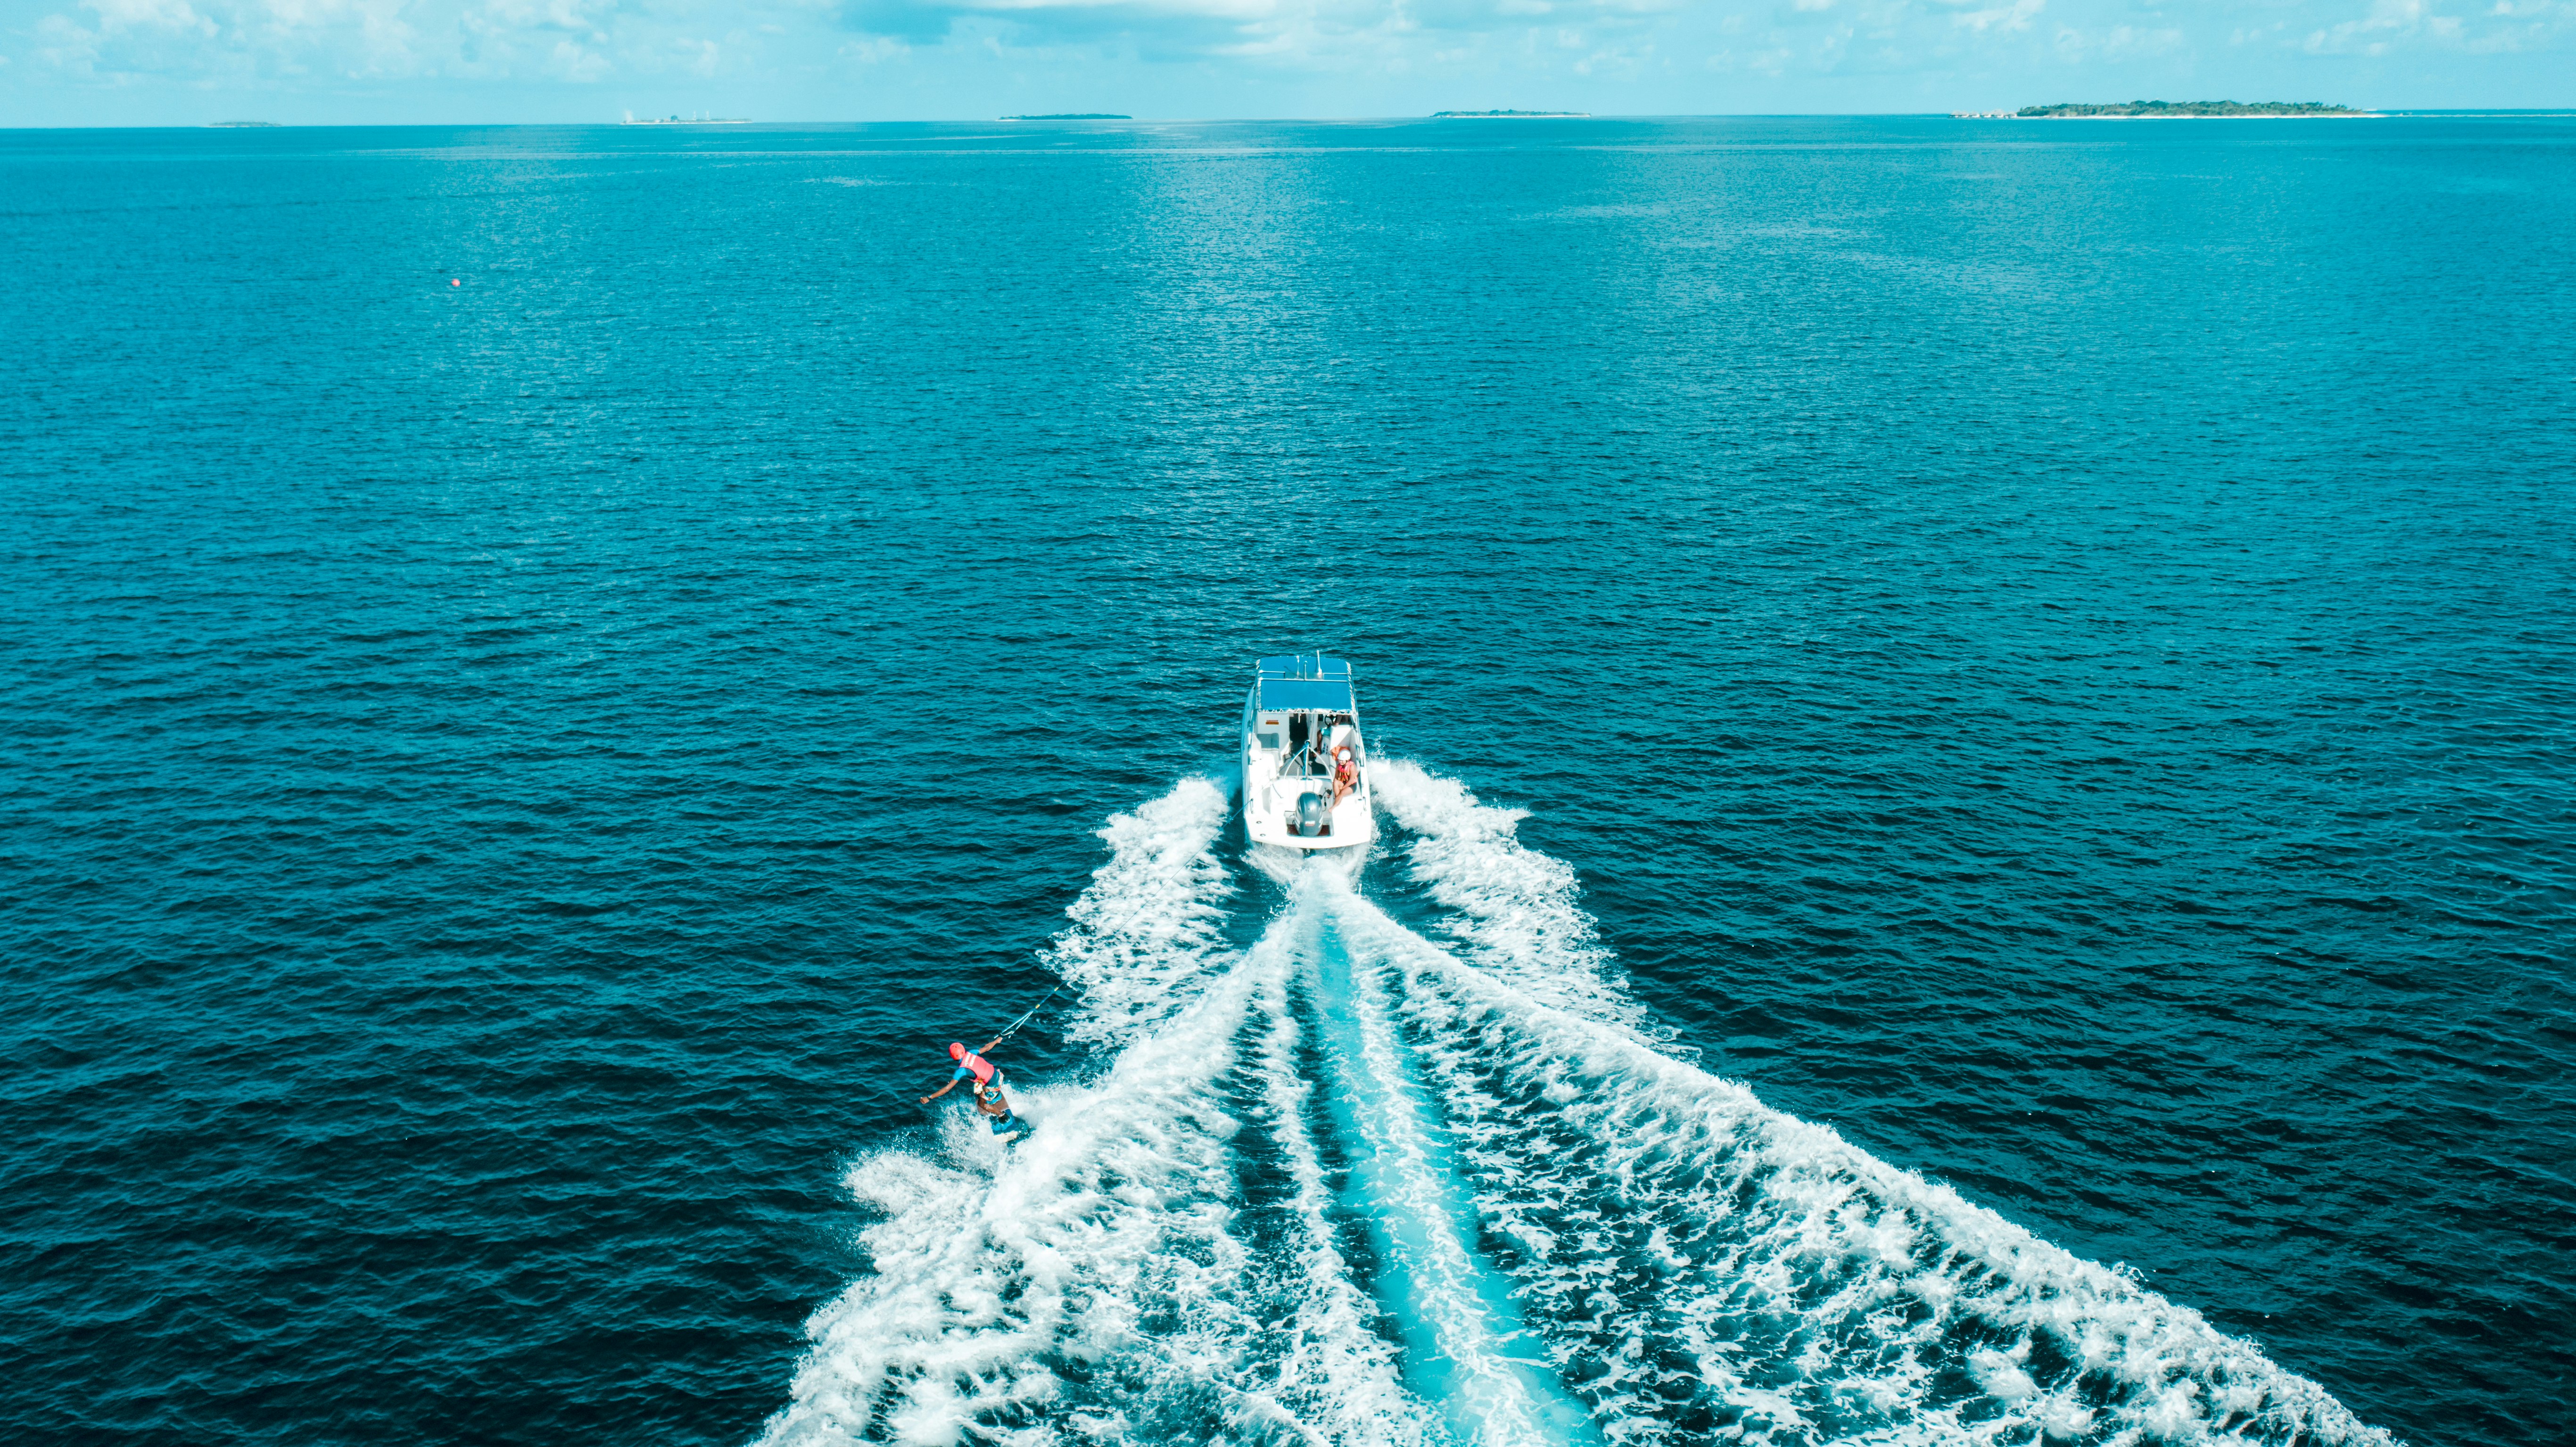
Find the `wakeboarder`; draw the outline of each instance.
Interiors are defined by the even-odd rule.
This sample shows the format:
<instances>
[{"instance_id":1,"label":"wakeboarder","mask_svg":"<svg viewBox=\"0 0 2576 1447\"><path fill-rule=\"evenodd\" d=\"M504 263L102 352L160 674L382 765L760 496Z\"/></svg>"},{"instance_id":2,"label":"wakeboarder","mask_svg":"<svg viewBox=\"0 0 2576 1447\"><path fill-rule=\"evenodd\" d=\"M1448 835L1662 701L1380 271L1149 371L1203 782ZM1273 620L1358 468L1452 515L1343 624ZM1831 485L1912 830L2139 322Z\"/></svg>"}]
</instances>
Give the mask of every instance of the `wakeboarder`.
<instances>
[{"instance_id":1,"label":"wakeboarder","mask_svg":"<svg viewBox=\"0 0 2576 1447\"><path fill-rule=\"evenodd\" d=\"M1006 1145L1023 1133L1025 1126L1015 1116L1002 1089L1006 1076L985 1057L1009 1034L1007 1030L979 1051L968 1051L962 1042L952 1042L949 1054L955 1065L951 1080L936 1091L919 1099L925 1105L946 1094L962 1081L970 1081L976 1107L1000 1142Z\"/></svg>"}]
</instances>

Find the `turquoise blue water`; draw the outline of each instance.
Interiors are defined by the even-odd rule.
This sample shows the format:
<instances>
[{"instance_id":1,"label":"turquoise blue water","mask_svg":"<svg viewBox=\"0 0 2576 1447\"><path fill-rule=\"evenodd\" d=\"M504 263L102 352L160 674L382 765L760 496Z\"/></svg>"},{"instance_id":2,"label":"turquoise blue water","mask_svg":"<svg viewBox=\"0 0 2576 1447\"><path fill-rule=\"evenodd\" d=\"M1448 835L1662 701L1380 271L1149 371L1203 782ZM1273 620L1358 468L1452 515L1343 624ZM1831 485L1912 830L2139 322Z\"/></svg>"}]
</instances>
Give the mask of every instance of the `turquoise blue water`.
<instances>
[{"instance_id":1,"label":"turquoise blue water","mask_svg":"<svg viewBox=\"0 0 2576 1447\"><path fill-rule=\"evenodd\" d=\"M0 1436L63 1442L1725 1441L2558 1443L2576 1429L2576 1074L2568 967L2575 879L2576 120L2487 118L2143 125L1844 120L1 133L0 700L1 1031ZM1385 837L1347 880L1253 857L1230 813L1232 734L1252 658L1319 646L1356 665ZM1069 988L999 1054L1036 1133L1001 1156L937 1085L950 1039L978 1043L1063 979Z\"/></svg>"}]
</instances>

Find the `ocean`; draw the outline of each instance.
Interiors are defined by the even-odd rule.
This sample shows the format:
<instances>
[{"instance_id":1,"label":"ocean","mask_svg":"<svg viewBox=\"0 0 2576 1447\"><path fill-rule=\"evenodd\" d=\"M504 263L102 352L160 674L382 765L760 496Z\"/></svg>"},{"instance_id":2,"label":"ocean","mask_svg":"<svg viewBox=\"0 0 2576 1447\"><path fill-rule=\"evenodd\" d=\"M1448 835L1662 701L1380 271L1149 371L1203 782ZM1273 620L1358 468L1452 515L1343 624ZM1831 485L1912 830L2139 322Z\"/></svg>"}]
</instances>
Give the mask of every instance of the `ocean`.
<instances>
[{"instance_id":1,"label":"ocean","mask_svg":"<svg viewBox=\"0 0 2576 1447\"><path fill-rule=\"evenodd\" d=\"M0 132L0 413L6 1191L0 1202L0 1436L16 1442L941 1444L2556 1444L2576 1435L2576 930L2576 119L2100 124L1865 118ZM1248 848L1233 801L1237 720L1256 656L1321 649L1353 663L1382 835L1359 863L1292 866ZM938 1086L947 1055L1038 1007L996 1054L1033 1133L1004 1152Z\"/></svg>"}]
</instances>

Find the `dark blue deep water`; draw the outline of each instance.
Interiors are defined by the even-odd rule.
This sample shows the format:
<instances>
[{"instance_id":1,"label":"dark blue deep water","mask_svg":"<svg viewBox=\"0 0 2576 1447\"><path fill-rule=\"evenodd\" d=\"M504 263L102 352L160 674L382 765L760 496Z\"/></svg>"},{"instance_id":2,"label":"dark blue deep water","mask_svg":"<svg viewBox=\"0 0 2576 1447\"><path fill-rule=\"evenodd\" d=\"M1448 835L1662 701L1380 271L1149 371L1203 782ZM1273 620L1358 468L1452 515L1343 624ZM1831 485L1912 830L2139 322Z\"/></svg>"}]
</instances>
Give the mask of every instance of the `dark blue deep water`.
<instances>
[{"instance_id":1,"label":"dark blue deep water","mask_svg":"<svg viewBox=\"0 0 2576 1447\"><path fill-rule=\"evenodd\" d=\"M0 135L0 526L1 1438L177 1444L966 1441L1534 1440L1463 1419L1425 1333L1479 1320L1538 1441L2311 1441L2545 1445L2576 1437L2576 929L2576 121L2497 118L2134 124L1875 120L30 133ZM1250 659L1322 645L1356 664L1387 834L1353 884L1273 880L1221 818ZM1042 1126L1005 1164L916 1096L1060 976L1077 984L1005 1051ZM1463 1285L1402 1276L1414 1229L1464 1241ZM1367 1192L1422 1185L1409 1227Z\"/></svg>"}]
</instances>

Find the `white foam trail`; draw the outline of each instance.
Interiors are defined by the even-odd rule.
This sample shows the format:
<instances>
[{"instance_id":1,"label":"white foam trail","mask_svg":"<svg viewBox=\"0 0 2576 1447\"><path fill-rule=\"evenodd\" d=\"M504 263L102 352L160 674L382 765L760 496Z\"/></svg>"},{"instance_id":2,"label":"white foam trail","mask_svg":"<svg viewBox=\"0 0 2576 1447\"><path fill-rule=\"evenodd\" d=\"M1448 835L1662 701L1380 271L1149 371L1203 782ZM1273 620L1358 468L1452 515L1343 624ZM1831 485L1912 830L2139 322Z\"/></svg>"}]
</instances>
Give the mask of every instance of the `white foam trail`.
<instances>
[{"instance_id":1,"label":"white foam trail","mask_svg":"<svg viewBox=\"0 0 2576 1447\"><path fill-rule=\"evenodd\" d=\"M1098 1005L1082 1026L1126 1047L1097 1084L1017 1091L1038 1132L1004 1156L957 1111L939 1151L878 1153L851 1167L850 1188L884 1214L861 1235L874 1269L813 1318L814 1345L766 1442L1226 1442L1237 1447L1447 1447L1453 1432L1410 1392L1377 1306L1335 1244L1342 1210L1301 1062L1348 1046L1305 1039L1293 981L1328 926L1363 975L1319 1025L1359 1032L1347 1055L1407 1100L1375 1099L1347 1139L1394 1157L1382 1201L1450 1222L1454 1245L1513 1277L1511 1308L1546 1341L1557 1383L1589 1404L1606 1442L1933 1443L2387 1442L2325 1394L2174 1304L1673 1058L1636 1030L1561 867L1533 855L1449 785L1405 796L1417 876L1463 917L1448 947L1420 938L1313 864L1260 944L1238 958L1216 933L1228 881L1212 855L1224 797L1193 780L1103 829L1112 851L1054 949ZM1494 1295L1489 1271L1434 1278L1424 1315L1450 1321L1437 1351L1471 1361L1513 1354L1508 1322L1467 1320ZM1523 1415L1521 1433L1545 1438L1554 1424ZM1282 1170L1243 1172L1251 1154Z\"/></svg>"},{"instance_id":2,"label":"white foam trail","mask_svg":"<svg viewBox=\"0 0 2576 1447\"><path fill-rule=\"evenodd\" d=\"M1098 1438L1124 1435L1123 1404L1149 1379L1167 1396L1187 1397L1167 1379L1222 1378L1222 1364L1252 1329L1231 1290L1250 1260L1231 1230L1231 1120L1219 1095L1253 987L1217 939L1218 902L1231 886L1209 851L1225 816L1225 796L1206 779L1191 779L1102 829L1112 855L1069 911L1072 923L1049 953L1089 1006L1071 1033L1136 1039L1097 1085L1046 1089L1015 1082L1014 1104L1034 1129L1006 1155L965 1111L943 1117L947 1165L898 1149L859 1160L846 1177L853 1194L885 1215L860 1234L874 1268L807 1323L814 1346L800 1366L789 1405L766 1425L767 1444L952 1443L966 1436L1046 1442L1066 1423ZM1063 1373L1070 1363L1087 1379L1074 1391ZM1150 1334L1139 1323L1148 1310L1162 1323Z\"/></svg>"},{"instance_id":3,"label":"white foam trail","mask_svg":"<svg viewBox=\"0 0 2576 1447\"><path fill-rule=\"evenodd\" d=\"M1785 1443L1983 1441L2389 1443L2325 1392L2124 1275L2078 1258L1943 1187L1871 1157L1827 1130L1766 1109L1749 1091L1673 1058L1602 1010L1596 990L1532 990L1559 968L1583 982L1602 979L1588 923L1569 921L1570 894L1443 780L1406 780L1389 789L1402 823L1468 836L1416 841L1412 857L1437 896L1474 916L1455 932L1466 957L1425 940L1362 899L1343 911L1347 936L1401 972L1409 1044L1438 1091L1496 1250L1525 1287L1524 1310L1560 1345L1565 1379L1597 1407L1606 1437L1618 1443L1737 1438Z\"/></svg>"},{"instance_id":4,"label":"white foam trail","mask_svg":"<svg viewBox=\"0 0 2576 1447\"><path fill-rule=\"evenodd\" d=\"M1209 853L1225 802L1205 780L1191 780L1103 829L1113 855L1075 906L1053 953L1096 1003L1087 1033L1131 1040L1097 1085L1013 1090L1033 1133L1005 1154L964 1111L944 1117L942 1161L899 1149L872 1154L849 1169L848 1188L883 1217L860 1233L873 1269L808 1321L812 1347L761 1441L781 1447L887 1441L913 1444L1214 1441L1424 1447L1419 1410L1404 1398L1331 1244L1312 1142L1289 1148L1308 1246L1291 1281L1256 1258L1237 1227L1235 1046L1258 995L1269 1030L1256 1106L1295 1087L1278 1079L1287 959L1285 919L1250 957L1239 960L1218 943L1212 916L1228 885ZM1301 1303L1286 1340L1251 1308L1281 1298ZM1297 1139L1303 1124L1289 1118L1282 1139Z\"/></svg>"},{"instance_id":5,"label":"white foam trail","mask_svg":"<svg viewBox=\"0 0 2576 1447\"><path fill-rule=\"evenodd\" d=\"M1232 883L1212 850L1229 812L1228 794L1210 779L1190 778L1131 813L1114 815L1098 833L1111 847L1111 858L1093 874L1093 883L1067 911L1072 923L1053 943L1044 962L1084 993L1084 1013L1073 1020L1067 1033L1080 1040L1122 1040L1164 1018L1192 997L1214 970L1232 959L1218 931Z\"/></svg>"},{"instance_id":6,"label":"white foam trail","mask_svg":"<svg viewBox=\"0 0 2576 1447\"><path fill-rule=\"evenodd\" d=\"M1146 1303L1176 1321L1154 1341L1166 1360L1124 1364L1146 1376L1178 1354L1217 1351L1247 1323L1233 1322L1227 1284L1246 1269L1243 1249L1227 1230L1232 1210L1209 1183L1229 1178L1225 1142L1234 1130L1209 1088L1232 1065L1231 1039L1242 1019L1250 982L1238 975L1221 981L1169 1027L1127 1051L1097 1087L1021 1091L1015 1105L1037 1124L1029 1137L983 1170L942 1165L896 1150L861 1160L847 1176L852 1193L887 1213L861 1234L875 1269L808 1322L814 1347L798 1373L791 1405L770 1423L763 1440L778 1444L849 1443L866 1435L906 1443L946 1443L1034 1424L1066 1393L1060 1370L1065 1361L1098 1362L1139 1345ZM981 1134L959 1116L955 1137Z\"/></svg>"},{"instance_id":7,"label":"white foam trail","mask_svg":"<svg viewBox=\"0 0 2576 1447\"><path fill-rule=\"evenodd\" d=\"M1649 1027L1643 1009L1629 998L1611 955L1599 944L1593 920L1578 905L1579 884L1570 866L1520 844L1515 830L1528 811L1482 805L1462 783L1433 775L1408 760L1388 759L1374 766L1374 797L1412 838L1403 848L1412 876L1426 885L1435 901L1459 913L1441 926L1479 967L1551 1006L1646 1033Z\"/></svg>"}]
</instances>

